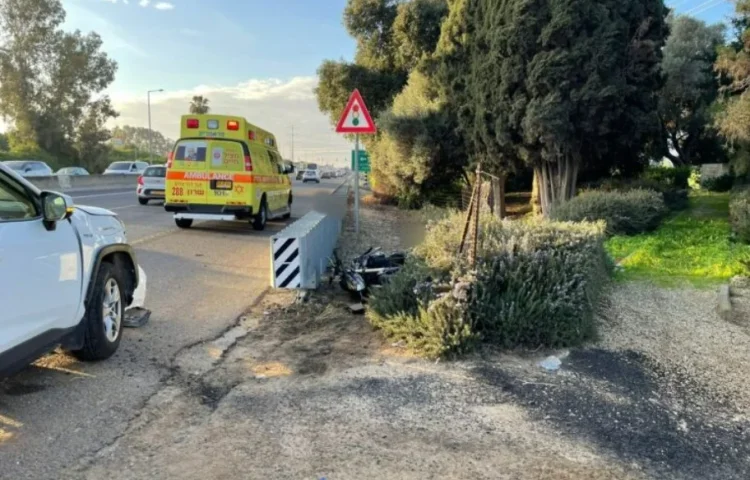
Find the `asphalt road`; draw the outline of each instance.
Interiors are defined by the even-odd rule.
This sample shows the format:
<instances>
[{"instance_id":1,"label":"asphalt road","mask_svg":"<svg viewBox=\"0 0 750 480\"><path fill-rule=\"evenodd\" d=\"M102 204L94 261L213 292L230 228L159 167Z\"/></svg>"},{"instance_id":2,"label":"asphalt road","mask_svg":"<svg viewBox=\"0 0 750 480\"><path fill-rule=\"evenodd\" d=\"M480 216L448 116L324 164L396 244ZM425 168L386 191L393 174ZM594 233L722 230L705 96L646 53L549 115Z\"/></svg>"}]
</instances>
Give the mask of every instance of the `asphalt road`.
<instances>
[{"instance_id":1,"label":"asphalt road","mask_svg":"<svg viewBox=\"0 0 750 480\"><path fill-rule=\"evenodd\" d=\"M218 335L261 296L269 284L269 237L284 227L288 222L270 222L265 232L256 232L248 225L220 222L198 222L189 230L179 230L160 202L153 202L147 206L138 205L134 190L81 190L72 195L77 203L97 206L114 210L126 224L129 241L136 249L139 263L148 276L146 306L153 311L149 324L138 330L126 330L119 351L107 362L84 364L62 353L50 355L17 375L0 383L0 478L27 479L54 479L62 468L114 441L137 414L140 408L168 374L172 358L183 347ZM320 185L303 185L295 181L293 219L313 209L341 217L346 209L346 188L340 188L344 179L324 180Z\"/></svg>"}]
</instances>

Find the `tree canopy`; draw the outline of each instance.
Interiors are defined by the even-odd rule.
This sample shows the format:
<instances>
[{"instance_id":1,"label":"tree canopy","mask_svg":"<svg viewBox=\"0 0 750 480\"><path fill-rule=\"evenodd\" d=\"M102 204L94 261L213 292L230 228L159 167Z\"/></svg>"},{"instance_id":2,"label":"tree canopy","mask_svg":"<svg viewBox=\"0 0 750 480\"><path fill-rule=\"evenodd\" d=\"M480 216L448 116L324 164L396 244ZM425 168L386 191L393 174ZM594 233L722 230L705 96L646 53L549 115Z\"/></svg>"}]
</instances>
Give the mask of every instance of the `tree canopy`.
<instances>
[{"instance_id":1,"label":"tree canopy","mask_svg":"<svg viewBox=\"0 0 750 480\"><path fill-rule=\"evenodd\" d=\"M725 101L722 112L718 115L717 125L721 133L732 142L750 142L750 0L738 0L736 7L736 16L733 23L737 30L737 37L733 43L721 49L715 65L716 70L726 82L722 89Z\"/></svg>"},{"instance_id":2,"label":"tree canopy","mask_svg":"<svg viewBox=\"0 0 750 480\"><path fill-rule=\"evenodd\" d=\"M127 125L115 127L112 132L112 137L121 141L124 148L135 149L146 154L149 150L149 139L151 138L154 153L160 155L171 150L175 144L174 140L168 138L158 131L151 131L147 128L141 127L136 127Z\"/></svg>"},{"instance_id":3,"label":"tree canopy","mask_svg":"<svg viewBox=\"0 0 750 480\"><path fill-rule=\"evenodd\" d=\"M463 9L465 20L455 22L460 32L462 22L466 31L458 37L463 40L454 45L456 59L443 76L453 96L458 98L458 120L470 151L492 169L500 171L519 164L532 165L540 181L542 208L545 213L557 202L570 198L574 194L578 173L582 168L610 162L608 156L614 153L623 160L635 161L650 135L659 128L654 114L661 77L659 73L662 46L666 37L666 8L661 0L638 0L627 2L615 0L509 0L502 2L491 0L467 0L454 2Z\"/></svg>"},{"instance_id":4,"label":"tree canopy","mask_svg":"<svg viewBox=\"0 0 750 480\"><path fill-rule=\"evenodd\" d=\"M61 29L66 16L60 0L4 0L0 5L0 115L12 124L11 144L28 148L40 148L55 156L72 158L84 165L97 161L100 149L96 147L109 137L104 125L107 120L117 115L108 97L102 93L113 81L117 65L102 50L102 40L96 33L66 32Z\"/></svg>"},{"instance_id":5,"label":"tree canopy","mask_svg":"<svg viewBox=\"0 0 750 480\"><path fill-rule=\"evenodd\" d=\"M209 100L202 96L193 96L189 106L189 113L198 115L199 114L206 114L210 112Z\"/></svg>"},{"instance_id":6,"label":"tree canopy","mask_svg":"<svg viewBox=\"0 0 750 480\"><path fill-rule=\"evenodd\" d=\"M663 128L663 135L659 152L678 165L715 162L717 154L722 152L716 133L711 124L712 113L711 108L718 95L719 88L713 69L717 56L719 47L724 44L724 26L720 24L708 26L703 22L691 17L682 15L669 19L670 34L663 50L662 72L666 80L659 94L659 112Z\"/></svg>"}]
</instances>

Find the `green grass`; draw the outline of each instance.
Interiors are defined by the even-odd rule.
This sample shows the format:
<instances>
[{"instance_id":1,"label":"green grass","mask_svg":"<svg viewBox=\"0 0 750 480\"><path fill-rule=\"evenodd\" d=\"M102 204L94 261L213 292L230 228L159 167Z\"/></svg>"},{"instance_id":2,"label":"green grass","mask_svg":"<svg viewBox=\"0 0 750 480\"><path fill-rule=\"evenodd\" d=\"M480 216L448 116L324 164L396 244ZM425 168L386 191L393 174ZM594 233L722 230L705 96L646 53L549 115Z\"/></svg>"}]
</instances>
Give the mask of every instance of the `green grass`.
<instances>
[{"instance_id":1,"label":"green grass","mask_svg":"<svg viewBox=\"0 0 750 480\"><path fill-rule=\"evenodd\" d=\"M745 274L746 270L741 261L750 259L750 246L732 242L729 237L731 232L728 216L729 193L716 194L696 194L690 198L690 208L666 220L655 232L633 236L615 236L607 241L606 248L613 258L623 266L625 270L618 274L618 278L626 280L637 279L649 279L661 284L673 285L686 282L699 286L711 286L739 274Z\"/></svg>"}]
</instances>

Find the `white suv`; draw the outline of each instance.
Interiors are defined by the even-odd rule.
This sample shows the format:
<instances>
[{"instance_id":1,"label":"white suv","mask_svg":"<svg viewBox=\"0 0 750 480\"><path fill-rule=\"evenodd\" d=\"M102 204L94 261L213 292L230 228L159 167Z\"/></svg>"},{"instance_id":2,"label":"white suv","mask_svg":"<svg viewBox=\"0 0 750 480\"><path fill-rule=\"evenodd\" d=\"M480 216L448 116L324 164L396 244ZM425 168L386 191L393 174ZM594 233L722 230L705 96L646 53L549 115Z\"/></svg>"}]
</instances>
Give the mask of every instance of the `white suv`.
<instances>
[{"instance_id":1,"label":"white suv","mask_svg":"<svg viewBox=\"0 0 750 480\"><path fill-rule=\"evenodd\" d=\"M114 213L100 208L72 205L72 199L60 194L40 190L7 167L0 166L0 375L6 375L15 372L60 344L83 360L97 360L109 358L118 348L121 339L125 309L130 305L139 282L139 270L132 248L127 244L124 226Z\"/></svg>"}]
</instances>

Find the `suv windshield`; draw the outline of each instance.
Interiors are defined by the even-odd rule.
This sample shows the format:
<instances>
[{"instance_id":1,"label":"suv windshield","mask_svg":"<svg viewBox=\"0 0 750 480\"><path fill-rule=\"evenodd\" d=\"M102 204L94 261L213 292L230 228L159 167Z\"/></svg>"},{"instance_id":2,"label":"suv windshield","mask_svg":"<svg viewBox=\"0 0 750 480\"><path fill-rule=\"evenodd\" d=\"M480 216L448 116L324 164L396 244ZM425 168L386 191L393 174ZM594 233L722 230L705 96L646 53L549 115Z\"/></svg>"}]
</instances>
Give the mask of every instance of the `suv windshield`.
<instances>
[{"instance_id":1,"label":"suv windshield","mask_svg":"<svg viewBox=\"0 0 750 480\"><path fill-rule=\"evenodd\" d=\"M116 162L111 164L108 168L108 170L113 171L126 171L130 169L131 163L127 162Z\"/></svg>"},{"instance_id":2,"label":"suv windshield","mask_svg":"<svg viewBox=\"0 0 750 480\"><path fill-rule=\"evenodd\" d=\"M162 178L166 176L166 168L164 167L149 167L144 171L143 176L146 177L162 177Z\"/></svg>"}]
</instances>

